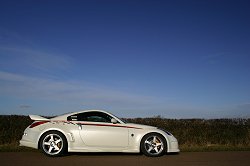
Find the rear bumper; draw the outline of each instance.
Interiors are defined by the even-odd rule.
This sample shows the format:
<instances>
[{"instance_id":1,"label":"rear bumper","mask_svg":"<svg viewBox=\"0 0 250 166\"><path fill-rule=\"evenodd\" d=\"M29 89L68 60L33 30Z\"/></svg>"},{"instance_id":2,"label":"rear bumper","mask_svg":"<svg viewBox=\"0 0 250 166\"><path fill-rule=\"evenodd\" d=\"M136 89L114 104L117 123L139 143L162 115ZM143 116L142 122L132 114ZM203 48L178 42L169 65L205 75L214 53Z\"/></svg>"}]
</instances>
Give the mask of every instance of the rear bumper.
<instances>
[{"instance_id":1,"label":"rear bumper","mask_svg":"<svg viewBox=\"0 0 250 166\"><path fill-rule=\"evenodd\" d=\"M37 149L38 148L36 143L34 143L29 141L23 140L21 140L19 141L20 145L18 146L24 146L33 148Z\"/></svg>"},{"instance_id":2,"label":"rear bumper","mask_svg":"<svg viewBox=\"0 0 250 166\"><path fill-rule=\"evenodd\" d=\"M39 133L40 135L39 131L31 130L30 128L26 128L23 135L21 140L19 141L20 145L20 146L24 146L33 148L38 149L38 143Z\"/></svg>"}]
</instances>

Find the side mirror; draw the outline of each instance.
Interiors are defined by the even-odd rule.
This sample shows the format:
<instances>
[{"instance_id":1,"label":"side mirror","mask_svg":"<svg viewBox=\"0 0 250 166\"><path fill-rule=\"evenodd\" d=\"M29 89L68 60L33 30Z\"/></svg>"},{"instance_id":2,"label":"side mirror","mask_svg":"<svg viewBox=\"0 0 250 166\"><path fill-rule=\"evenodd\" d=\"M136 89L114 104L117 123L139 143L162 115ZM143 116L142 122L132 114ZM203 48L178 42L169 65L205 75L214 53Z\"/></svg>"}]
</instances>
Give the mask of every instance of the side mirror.
<instances>
[{"instance_id":1,"label":"side mirror","mask_svg":"<svg viewBox=\"0 0 250 166\"><path fill-rule=\"evenodd\" d=\"M115 119L113 117L111 120L111 123L115 124L119 122Z\"/></svg>"}]
</instances>

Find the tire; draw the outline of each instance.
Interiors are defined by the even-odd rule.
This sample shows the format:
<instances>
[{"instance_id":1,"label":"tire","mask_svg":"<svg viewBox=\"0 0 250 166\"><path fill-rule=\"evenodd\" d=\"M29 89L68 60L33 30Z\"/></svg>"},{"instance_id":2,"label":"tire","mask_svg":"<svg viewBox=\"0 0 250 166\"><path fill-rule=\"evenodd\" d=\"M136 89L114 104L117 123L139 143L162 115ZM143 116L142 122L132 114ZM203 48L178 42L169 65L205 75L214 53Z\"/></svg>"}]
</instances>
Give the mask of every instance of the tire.
<instances>
[{"instance_id":1,"label":"tire","mask_svg":"<svg viewBox=\"0 0 250 166\"><path fill-rule=\"evenodd\" d=\"M53 157L58 156L62 156L67 150L67 141L65 137L61 132L55 131L49 131L42 135L40 142L40 147L43 152L44 153L49 156Z\"/></svg>"},{"instance_id":2,"label":"tire","mask_svg":"<svg viewBox=\"0 0 250 166\"><path fill-rule=\"evenodd\" d=\"M166 151L167 146L165 138L160 134L156 133L149 133L142 138L140 146L141 150L142 153L147 156L152 157L158 157L164 155Z\"/></svg>"}]
</instances>

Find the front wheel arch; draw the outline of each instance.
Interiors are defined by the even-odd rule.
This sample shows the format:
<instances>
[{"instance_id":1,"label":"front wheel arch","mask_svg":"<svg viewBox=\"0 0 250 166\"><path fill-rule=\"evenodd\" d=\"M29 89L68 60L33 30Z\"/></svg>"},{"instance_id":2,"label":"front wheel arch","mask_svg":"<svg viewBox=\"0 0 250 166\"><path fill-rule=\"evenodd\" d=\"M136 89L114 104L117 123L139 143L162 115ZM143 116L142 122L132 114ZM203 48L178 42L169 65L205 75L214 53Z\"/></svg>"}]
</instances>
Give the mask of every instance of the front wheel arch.
<instances>
[{"instance_id":1,"label":"front wheel arch","mask_svg":"<svg viewBox=\"0 0 250 166\"><path fill-rule=\"evenodd\" d=\"M168 143L166 138L160 133L156 132L152 132L145 134L142 138L140 142L140 152L141 152L145 155L151 157L158 157L164 155L167 151L168 147ZM155 135L158 140L159 138L159 142L162 142L163 148L160 153L151 154L148 152L147 151L145 148L145 141L148 139L154 138Z\"/></svg>"}]
</instances>

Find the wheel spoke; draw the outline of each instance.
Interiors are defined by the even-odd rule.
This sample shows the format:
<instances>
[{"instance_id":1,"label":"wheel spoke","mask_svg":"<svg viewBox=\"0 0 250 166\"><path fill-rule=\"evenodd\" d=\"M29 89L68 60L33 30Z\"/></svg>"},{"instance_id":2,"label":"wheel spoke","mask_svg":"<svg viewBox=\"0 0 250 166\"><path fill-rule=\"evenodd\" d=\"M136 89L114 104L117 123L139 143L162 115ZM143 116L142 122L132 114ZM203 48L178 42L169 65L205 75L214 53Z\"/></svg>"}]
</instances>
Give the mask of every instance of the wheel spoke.
<instances>
[{"instance_id":1,"label":"wheel spoke","mask_svg":"<svg viewBox=\"0 0 250 166\"><path fill-rule=\"evenodd\" d=\"M154 149L157 154L159 151L157 147L157 145Z\"/></svg>"},{"instance_id":2,"label":"wheel spoke","mask_svg":"<svg viewBox=\"0 0 250 166\"><path fill-rule=\"evenodd\" d=\"M153 142L156 143L157 143L157 137L155 135L153 138Z\"/></svg>"},{"instance_id":3,"label":"wheel spoke","mask_svg":"<svg viewBox=\"0 0 250 166\"><path fill-rule=\"evenodd\" d=\"M163 144L161 141L160 143L156 143L156 147L162 146Z\"/></svg>"},{"instance_id":4,"label":"wheel spoke","mask_svg":"<svg viewBox=\"0 0 250 166\"><path fill-rule=\"evenodd\" d=\"M50 136L50 141L54 141L54 138L52 134Z\"/></svg>"},{"instance_id":5,"label":"wheel spoke","mask_svg":"<svg viewBox=\"0 0 250 166\"><path fill-rule=\"evenodd\" d=\"M50 143L48 142L44 142L44 145L50 145Z\"/></svg>"},{"instance_id":6,"label":"wheel spoke","mask_svg":"<svg viewBox=\"0 0 250 166\"><path fill-rule=\"evenodd\" d=\"M51 145L48 151L50 154L53 148Z\"/></svg>"},{"instance_id":7,"label":"wheel spoke","mask_svg":"<svg viewBox=\"0 0 250 166\"><path fill-rule=\"evenodd\" d=\"M150 153L154 148L151 146L150 145L149 149L146 150Z\"/></svg>"},{"instance_id":8,"label":"wheel spoke","mask_svg":"<svg viewBox=\"0 0 250 166\"><path fill-rule=\"evenodd\" d=\"M54 145L54 149L58 151L61 149L56 145L55 147Z\"/></svg>"},{"instance_id":9,"label":"wheel spoke","mask_svg":"<svg viewBox=\"0 0 250 166\"><path fill-rule=\"evenodd\" d=\"M54 142L57 144L63 140L59 139Z\"/></svg>"}]
</instances>

